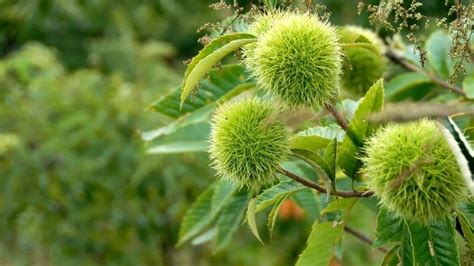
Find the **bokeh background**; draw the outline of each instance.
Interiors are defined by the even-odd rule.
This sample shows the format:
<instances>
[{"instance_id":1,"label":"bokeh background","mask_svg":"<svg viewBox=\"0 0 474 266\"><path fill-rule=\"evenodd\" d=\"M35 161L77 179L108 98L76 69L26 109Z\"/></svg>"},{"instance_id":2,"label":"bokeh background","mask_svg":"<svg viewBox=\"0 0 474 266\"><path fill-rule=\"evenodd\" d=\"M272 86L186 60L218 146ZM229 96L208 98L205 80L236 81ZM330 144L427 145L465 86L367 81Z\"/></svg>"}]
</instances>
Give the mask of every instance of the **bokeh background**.
<instances>
[{"instance_id":1,"label":"bokeh background","mask_svg":"<svg viewBox=\"0 0 474 266\"><path fill-rule=\"evenodd\" d=\"M183 61L193 56L202 47L196 40L201 36L195 30L207 22L217 22L229 14L209 9L212 0L86 0L0 0L0 265L291 265L302 250L311 225L305 213L289 215L282 213L271 242L262 247L243 225L227 248L214 255L209 245L175 247L180 220L192 201L215 178L206 153L151 156L146 153L139 132L167 124L170 119L146 110L146 106L180 84L184 66ZM327 0L317 2L328 5L332 23L368 26L366 14L357 15L357 0ZM342 264L347 265L377 265L381 255L347 235ZM368 235L373 233L375 214L362 204L352 222ZM425 0L422 11L435 16L447 12L443 1ZM251 1L241 0L239 4L248 8ZM183 132L192 137L193 131Z\"/></svg>"}]
</instances>

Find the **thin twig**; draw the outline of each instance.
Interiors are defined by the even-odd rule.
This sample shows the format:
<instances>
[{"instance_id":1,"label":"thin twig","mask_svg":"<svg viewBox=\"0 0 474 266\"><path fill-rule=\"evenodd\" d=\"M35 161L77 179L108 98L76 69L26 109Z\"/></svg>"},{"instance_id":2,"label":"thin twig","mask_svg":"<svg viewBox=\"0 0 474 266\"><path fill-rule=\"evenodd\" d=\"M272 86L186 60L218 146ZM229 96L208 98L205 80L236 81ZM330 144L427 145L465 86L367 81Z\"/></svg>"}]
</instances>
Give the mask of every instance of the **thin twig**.
<instances>
[{"instance_id":1,"label":"thin twig","mask_svg":"<svg viewBox=\"0 0 474 266\"><path fill-rule=\"evenodd\" d=\"M364 242L370 245L373 245L374 241L360 232L353 228L347 225L345 225L344 228L345 231L351 234L363 242ZM388 251L388 250L382 247L380 247L376 249L380 251L380 252L387 253Z\"/></svg>"},{"instance_id":2,"label":"thin twig","mask_svg":"<svg viewBox=\"0 0 474 266\"><path fill-rule=\"evenodd\" d=\"M334 105L327 105L326 108L330 114L334 117L343 130L347 132L348 130L348 124L346 120L341 113L339 113L336 109Z\"/></svg>"},{"instance_id":3,"label":"thin twig","mask_svg":"<svg viewBox=\"0 0 474 266\"><path fill-rule=\"evenodd\" d=\"M285 169L281 168L280 167L279 172L288 177L305 186L316 190L322 193L326 193L327 195L328 191L323 186L301 177ZM344 198L357 197L370 197L374 194L373 193L372 191L332 191L328 194L339 196Z\"/></svg>"},{"instance_id":4,"label":"thin twig","mask_svg":"<svg viewBox=\"0 0 474 266\"><path fill-rule=\"evenodd\" d=\"M452 85L445 81L440 78L434 74L430 72L428 72L416 65L412 63L400 56L389 50L386 52L386 56L394 62L401 65L402 66L408 70L419 73L426 76L430 78L433 82L441 87L466 98L467 98L467 94L459 87L455 85Z\"/></svg>"}]
</instances>

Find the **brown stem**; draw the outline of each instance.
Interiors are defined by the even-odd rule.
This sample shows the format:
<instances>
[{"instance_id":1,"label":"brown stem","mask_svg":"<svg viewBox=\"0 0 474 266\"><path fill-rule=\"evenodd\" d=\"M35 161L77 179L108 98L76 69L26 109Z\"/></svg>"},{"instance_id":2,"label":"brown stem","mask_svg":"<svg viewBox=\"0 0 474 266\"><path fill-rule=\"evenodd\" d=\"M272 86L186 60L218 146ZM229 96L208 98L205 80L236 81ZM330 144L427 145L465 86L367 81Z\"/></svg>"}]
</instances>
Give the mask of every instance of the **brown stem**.
<instances>
[{"instance_id":1,"label":"brown stem","mask_svg":"<svg viewBox=\"0 0 474 266\"><path fill-rule=\"evenodd\" d=\"M466 98L467 98L467 94L460 88L458 86L452 85L445 81L440 78L434 74L430 72L428 72L416 65L412 63L400 56L389 50L386 52L386 56L394 62L401 65L402 66L408 70L419 73L426 76L430 78L433 82L441 87Z\"/></svg>"},{"instance_id":2,"label":"brown stem","mask_svg":"<svg viewBox=\"0 0 474 266\"><path fill-rule=\"evenodd\" d=\"M353 228L347 225L345 225L344 230L349 233L351 234L363 242L367 243L367 244L371 245L375 242L360 232ZM388 251L388 250L382 247L380 247L376 249L380 251L380 252L387 253Z\"/></svg>"},{"instance_id":3,"label":"brown stem","mask_svg":"<svg viewBox=\"0 0 474 266\"><path fill-rule=\"evenodd\" d=\"M322 193L326 193L327 195L328 191L323 186L301 177L285 169L281 168L280 167L279 172L288 177L305 186L316 190ZM357 197L370 197L374 194L373 193L372 191L332 191L328 194L339 196L344 198Z\"/></svg>"},{"instance_id":4,"label":"brown stem","mask_svg":"<svg viewBox=\"0 0 474 266\"><path fill-rule=\"evenodd\" d=\"M327 105L326 108L330 114L334 117L343 130L347 132L348 130L348 125L346 120L341 113L339 113L336 109L334 105Z\"/></svg>"}]
</instances>

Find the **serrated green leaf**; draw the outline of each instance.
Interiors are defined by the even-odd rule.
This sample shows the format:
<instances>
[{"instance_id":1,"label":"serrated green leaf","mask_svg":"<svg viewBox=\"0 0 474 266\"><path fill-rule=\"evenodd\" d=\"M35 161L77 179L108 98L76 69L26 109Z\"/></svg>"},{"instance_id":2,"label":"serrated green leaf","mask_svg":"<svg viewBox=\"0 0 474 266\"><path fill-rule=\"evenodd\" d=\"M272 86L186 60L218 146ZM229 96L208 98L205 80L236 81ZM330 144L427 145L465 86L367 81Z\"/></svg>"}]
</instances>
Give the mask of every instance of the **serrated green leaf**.
<instances>
[{"instance_id":1,"label":"serrated green leaf","mask_svg":"<svg viewBox=\"0 0 474 266\"><path fill-rule=\"evenodd\" d=\"M330 126L324 127L318 126L301 131L296 134L298 136L307 136L305 137L315 136L323 138L327 140L328 142L335 138L339 141L343 140L345 134L343 130L338 126Z\"/></svg>"},{"instance_id":2,"label":"serrated green leaf","mask_svg":"<svg viewBox=\"0 0 474 266\"><path fill-rule=\"evenodd\" d=\"M252 198L249 203L248 205L246 217L247 218L247 222L252 233L259 241L259 242L263 244L263 242L260 237L257 226L255 214L256 214L256 199L254 198Z\"/></svg>"},{"instance_id":3,"label":"serrated green leaf","mask_svg":"<svg viewBox=\"0 0 474 266\"><path fill-rule=\"evenodd\" d=\"M279 199L273 207L268 216L268 220L267 224L270 234L270 238L272 235L272 233L281 207L284 202L288 198L289 194L286 194L285 196Z\"/></svg>"},{"instance_id":4,"label":"serrated green leaf","mask_svg":"<svg viewBox=\"0 0 474 266\"><path fill-rule=\"evenodd\" d=\"M296 262L296 266L327 266L332 258L334 254L334 250L336 245L343 234L344 226L343 224L337 224L329 222L319 223L321 222L317 221L313 224L311 233L308 239L306 248L301 254Z\"/></svg>"},{"instance_id":5,"label":"serrated green leaf","mask_svg":"<svg viewBox=\"0 0 474 266\"><path fill-rule=\"evenodd\" d=\"M196 237L191 241L191 245L195 246L200 245L212 240L215 237L216 233L216 227L214 227Z\"/></svg>"},{"instance_id":6,"label":"serrated green leaf","mask_svg":"<svg viewBox=\"0 0 474 266\"><path fill-rule=\"evenodd\" d=\"M435 71L437 75L444 79L447 79L453 71L454 64L449 55L449 52L451 48L452 42L450 37L447 33L442 30L437 30L430 35L425 44L426 53L427 61L431 68Z\"/></svg>"},{"instance_id":7,"label":"serrated green leaf","mask_svg":"<svg viewBox=\"0 0 474 266\"><path fill-rule=\"evenodd\" d=\"M381 266L397 266L400 262L400 261L397 254L399 250L400 246L401 245L396 245L390 249L386 254L381 264Z\"/></svg>"},{"instance_id":8,"label":"serrated green leaf","mask_svg":"<svg viewBox=\"0 0 474 266\"><path fill-rule=\"evenodd\" d=\"M154 130L147 131L142 133L141 136L144 141L151 141L159 137L171 134L182 128L205 121L209 121L210 116L214 111L216 107L216 103L212 103L208 105L201 108L194 112L181 117L178 120L174 121L167 125Z\"/></svg>"},{"instance_id":9,"label":"serrated green leaf","mask_svg":"<svg viewBox=\"0 0 474 266\"><path fill-rule=\"evenodd\" d=\"M212 197L215 190L215 183L211 184L196 200L187 211L184 217L180 226L179 233L179 239L177 245L178 247L198 234L208 225L209 225L217 213L218 210L212 210Z\"/></svg>"},{"instance_id":10,"label":"serrated green leaf","mask_svg":"<svg viewBox=\"0 0 474 266\"><path fill-rule=\"evenodd\" d=\"M312 189L306 188L303 189L294 193L293 197L296 203L305 210L311 222L312 221L313 221L319 217L320 207L321 209L319 201L316 197Z\"/></svg>"},{"instance_id":11,"label":"serrated green leaf","mask_svg":"<svg viewBox=\"0 0 474 266\"><path fill-rule=\"evenodd\" d=\"M195 141L178 141L164 144L151 147L147 151L148 154L170 154L190 152L207 152L209 144L207 140L197 140Z\"/></svg>"},{"instance_id":12,"label":"serrated green leaf","mask_svg":"<svg viewBox=\"0 0 474 266\"><path fill-rule=\"evenodd\" d=\"M451 219L447 219L444 221L440 221L428 226L417 224L408 224L411 235L412 245L413 245L415 262L418 265L460 265L460 259L455 239L455 233L453 223Z\"/></svg>"},{"instance_id":13,"label":"serrated green leaf","mask_svg":"<svg viewBox=\"0 0 474 266\"><path fill-rule=\"evenodd\" d=\"M226 204L228 200L232 197L236 188L233 184L226 179L221 179L217 182L215 190L212 197L212 210L218 210L222 208L222 205Z\"/></svg>"},{"instance_id":14,"label":"serrated green leaf","mask_svg":"<svg viewBox=\"0 0 474 266\"><path fill-rule=\"evenodd\" d=\"M375 238L374 242L372 246L373 248L377 248L387 243L401 241L403 234L403 228L404 224L402 220L394 215L394 214L383 208L381 208L378 214L375 234Z\"/></svg>"},{"instance_id":15,"label":"serrated green leaf","mask_svg":"<svg viewBox=\"0 0 474 266\"><path fill-rule=\"evenodd\" d=\"M256 41L256 37L250 34L242 33L237 33L228 35L220 36L205 47L201 51L197 56L193 58L186 71L185 74L182 86L182 90L180 100L180 105L182 109L184 101L198 83L210 70L215 64L230 53L245 45Z\"/></svg>"},{"instance_id":16,"label":"serrated green leaf","mask_svg":"<svg viewBox=\"0 0 474 266\"><path fill-rule=\"evenodd\" d=\"M464 239L465 239L470 249L474 250L474 236L473 229L469 221L469 220L462 212L458 211L457 212L457 218L461 227Z\"/></svg>"},{"instance_id":17,"label":"serrated green leaf","mask_svg":"<svg viewBox=\"0 0 474 266\"><path fill-rule=\"evenodd\" d=\"M333 139L329 144L326 149L324 157L324 159L329 167L330 173L329 177L335 187L336 175L336 170L337 164L336 166L337 156L337 150L338 144L337 139Z\"/></svg>"},{"instance_id":18,"label":"serrated green leaf","mask_svg":"<svg viewBox=\"0 0 474 266\"><path fill-rule=\"evenodd\" d=\"M304 186L292 180L287 181L283 181L267 189L257 196L256 201L256 213L257 213L274 204L280 199L285 196L298 191L304 189Z\"/></svg>"},{"instance_id":19,"label":"serrated green leaf","mask_svg":"<svg viewBox=\"0 0 474 266\"><path fill-rule=\"evenodd\" d=\"M242 222L249 199L249 193L245 192L241 192L234 196L230 200L224 207L217 221L216 246L214 253L218 252L220 250L226 246L230 241L233 235L239 226Z\"/></svg>"},{"instance_id":20,"label":"serrated green leaf","mask_svg":"<svg viewBox=\"0 0 474 266\"><path fill-rule=\"evenodd\" d=\"M323 216L328 213L340 211L344 211L350 208L354 205L357 200L357 198L344 198L332 202L327 205L322 211L321 209L320 215Z\"/></svg>"},{"instance_id":21,"label":"serrated green leaf","mask_svg":"<svg viewBox=\"0 0 474 266\"><path fill-rule=\"evenodd\" d=\"M374 129L374 126L369 123L368 116L372 113L382 110L384 98L383 84L383 80L379 79L369 90L361 101L355 113L354 117L350 122L348 131L344 138L342 143L339 147L337 161L339 166L346 175L352 178L357 178L356 174L362 164L358 158L359 151L366 137L370 135Z\"/></svg>"},{"instance_id":22,"label":"serrated green leaf","mask_svg":"<svg viewBox=\"0 0 474 266\"><path fill-rule=\"evenodd\" d=\"M400 264L403 266L408 266L415 265L414 262L415 261L414 256L414 249L411 238L412 236L409 229L407 223L403 222L402 230L400 231L401 235L401 239L399 251Z\"/></svg>"},{"instance_id":23,"label":"serrated green leaf","mask_svg":"<svg viewBox=\"0 0 474 266\"><path fill-rule=\"evenodd\" d=\"M182 106L180 111L180 104L181 86L177 87L169 93L151 104L150 104L149 108L157 112L175 119L196 111L201 108L220 99L221 97L229 95L235 90L239 90L240 86L245 84L249 77L242 65L236 64L232 64L228 65L225 65L217 69L211 69L207 79L201 81L201 86L193 98Z\"/></svg>"},{"instance_id":24,"label":"serrated green leaf","mask_svg":"<svg viewBox=\"0 0 474 266\"><path fill-rule=\"evenodd\" d=\"M388 82L385 87L385 92L387 100L393 101L397 101L410 100L417 101L422 99L430 93L432 93L435 88L429 76L414 72L409 72L397 75Z\"/></svg>"}]
</instances>

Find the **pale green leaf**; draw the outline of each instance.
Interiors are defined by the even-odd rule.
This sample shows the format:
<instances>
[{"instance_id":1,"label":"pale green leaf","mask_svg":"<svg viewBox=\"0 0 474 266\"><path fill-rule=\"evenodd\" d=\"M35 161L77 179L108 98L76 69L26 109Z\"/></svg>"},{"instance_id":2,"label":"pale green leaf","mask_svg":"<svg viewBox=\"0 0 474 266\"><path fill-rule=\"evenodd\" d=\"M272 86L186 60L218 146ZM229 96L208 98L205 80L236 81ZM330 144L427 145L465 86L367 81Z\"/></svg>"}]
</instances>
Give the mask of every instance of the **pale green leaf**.
<instances>
[{"instance_id":1,"label":"pale green leaf","mask_svg":"<svg viewBox=\"0 0 474 266\"><path fill-rule=\"evenodd\" d=\"M239 193L230 199L230 200L223 208L216 225L217 229L216 240L216 247L214 252L217 252L226 246L230 241L233 235L238 228L242 222L249 199L249 193L245 192L246 193Z\"/></svg>"},{"instance_id":2,"label":"pale green leaf","mask_svg":"<svg viewBox=\"0 0 474 266\"><path fill-rule=\"evenodd\" d=\"M336 166L338 144L337 139L333 139L329 144L326 149L325 153L324 158L329 168L330 172L328 173L330 179L334 185L335 187L336 175L336 170L337 164Z\"/></svg>"},{"instance_id":3,"label":"pale green leaf","mask_svg":"<svg viewBox=\"0 0 474 266\"><path fill-rule=\"evenodd\" d=\"M430 93L436 92L435 87L431 80L429 76L425 75L415 72L410 72L404 73L398 75L393 78L386 84L385 89L386 98L391 101L398 101L409 100L416 101L420 100L424 98Z\"/></svg>"},{"instance_id":4,"label":"pale green leaf","mask_svg":"<svg viewBox=\"0 0 474 266\"><path fill-rule=\"evenodd\" d=\"M174 121L167 125L154 130L147 131L142 133L141 136L144 141L151 141L161 136L168 135L174 133L178 130L185 127L196 124L209 121L210 116L214 111L217 106L213 103L210 104L199 109L194 112L181 117L177 120Z\"/></svg>"},{"instance_id":5,"label":"pale green leaf","mask_svg":"<svg viewBox=\"0 0 474 266\"><path fill-rule=\"evenodd\" d=\"M201 51L197 56L193 58L186 71L182 86L182 90L180 100L181 101L180 106L182 106L185 100L194 88L199 82L210 70L215 64L230 53L246 44L248 44L256 41L255 36L243 33L237 33L235 34L220 36L205 47Z\"/></svg>"},{"instance_id":6,"label":"pale green leaf","mask_svg":"<svg viewBox=\"0 0 474 266\"><path fill-rule=\"evenodd\" d=\"M257 196L256 201L256 211L257 213L263 210L268 207L273 205L280 199L290 194L304 189L304 186L292 180L287 181L283 181L267 189Z\"/></svg>"},{"instance_id":7,"label":"pale green leaf","mask_svg":"<svg viewBox=\"0 0 474 266\"><path fill-rule=\"evenodd\" d=\"M334 255L335 247L342 235L343 234L344 226L343 224L336 224L333 222L327 222L321 223L317 221L313 224L311 233L307 241L307 245L305 249L301 254L296 262L296 266L327 266L331 260Z\"/></svg>"},{"instance_id":8,"label":"pale green leaf","mask_svg":"<svg viewBox=\"0 0 474 266\"><path fill-rule=\"evenodd\" d=\"M428 63L433 70L437 73L437 75L444 79L447 79L453 71L453 67L454 65L451 59L449 54L451 47L452 42L450 36L445 31L441 30L437 30L430 35L425 44L426 54L427 59Z\"/></svg>"},{"instance_id":9,"label":"pale green leaf","mask_svg":"<svg viewBox=\"0 0 474 266\"><path fill-rule=\"evenodd\" d=\"M322 210L321 209L320 215L322 216L328 213L334 212L343 211L350 209L354 205L357 200L357 198L345 198L337 200L336 200L330 203Z\"/></svg>"},{"instance_id":10,"label":"pale green leaf","mask_svg":"<svg viewBox=\"0 0 474 266\"><path fill-rule=\"evenodd\" d=\"M178 141L164 144L155 146L148 149L147 152L149 154L172 154L176 153L195 152L207 152L209 144L207 140L197 140L195 141Z\"/></svg>"},{"instance_id":11,"label":"pale green leaf","mask_svg":"<svg viewBox=\"0 0 474 266\"><path fill-rule=\"evenodd\" d=\"M217 230L216 232L216 227L214 227L206 231L195 238L191 241L191 244L194 246L200 245L210 241L215 237Z\"/></svg>"},{"instance_id":12,"label":"pale green leaf","mask_svg":"<svg viewBox=\"0 0 474 266\"><path fill-rule=\"evenodd\" d=\"M285 196L279 199L273 207L268 216L268 220L267 225L269 229L270 235L271 238L272 234L280 209L282 205L287 199L289 195L290 194L286 194Z\"/></svg>"},{"instance_id":13,"label":"pale green leaf","mask_svg":"<svg viewBox=\"0 0 474 266\"><path fill-rule=\"evenodd\" d=\"M301 131L296 134L298 136L315 136L323 138L327 140L328 142L335 138L337 138L338 141L342 141L344 137L344 131L338 126L333 125L333 126L322 127L320 126L307 129L303 131Z\"/></svg>"},{"instance_id":14,"label":"pale green leaf","mask_svg":"<svg viewBox=\"0 0 474 266\"><path fill-rule=\"evenodd\" d=\"M236 188L229 180L225 179L220 179L217 184L212 199L212 210L218 210L222 208L222 205L226 204L228 200L232 197Z\"/></svg>"},{"instance_id":15,"label":"pale green leaf","mask_svg":"<svg viewBox=\"0 0 474 266\"><path fill-rule=\"evenodd\" d=\"M255 216L256 212L256 199L254 198L252 198L249 203L248 205L246 217L247 218L247 222L253 235L263 244L263 242L261 239L259 234Z\"/></svg>"},{"instance_id":16,"label":"pale green leaf","mask_svg":"<svg viewBox=\"0 0 474 266\"><path fill-rule=\"evenodd\" d=\"M345 136L341 145L339 146L337 163L346 175L352 178L357 178L356 174L362 164L358 158L359 151L363 144L366 137L370 135L374 129L374 126L369 123L368 118L370 114L382 110L384 100L383 81L381 78L369 90L361 101L357 109L353 118L350 123L348 132Z\"/></svg>"},{"instance_id":17,"label":"pale green leaf","mask_svg":"<svg viewBox=\"0 0 474 266\"><path fill-rule=\"evenodd\" d=\"M212 210L212 198L215 188L215 184L210 185L196 200L187 211L184 217L180 226L179 233L179 239L177 245L178 246L189 240L201 232L206 226L210 224L214 217L217 212Z\"/></svg>"},{"instance_id":18,"label":"pale green leaf","mask_svg":"<svg viewBox=\"0 0 474 266\"><path fill-rule=\"evenodd\" d=\"M195 95L180 108L180 103L181 87L177 87L172 91L150 105L148 108L162 114L176 119L181 117L186 114L191 113L224 97L228 99L232 97L232 93L236 93L242 90L242 86L254 82L245 82L249 79L249 75L245 72L245 68L241 65L237 64L232 64L228 65L224 65L216 69L210 70L208 78L201 81L200 88Z\"/></svg>"}]
</instances>

